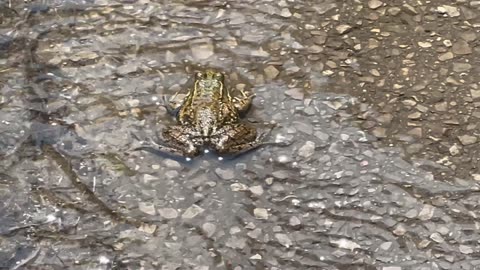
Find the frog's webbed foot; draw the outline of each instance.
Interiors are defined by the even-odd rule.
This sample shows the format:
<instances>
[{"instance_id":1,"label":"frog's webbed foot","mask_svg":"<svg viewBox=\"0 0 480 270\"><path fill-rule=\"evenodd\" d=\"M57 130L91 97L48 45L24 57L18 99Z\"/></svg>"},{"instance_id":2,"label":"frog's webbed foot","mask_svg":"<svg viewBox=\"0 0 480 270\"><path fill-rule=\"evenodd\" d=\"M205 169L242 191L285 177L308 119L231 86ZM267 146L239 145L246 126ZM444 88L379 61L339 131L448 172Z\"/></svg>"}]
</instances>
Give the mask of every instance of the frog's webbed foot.
<instances>
[{"instance_id":1,"label":"frog's webbed foot","mask_svg":"<svg viewBox=\"0 0 480 270\"><path fill-rule=\"evenodd\" d=\"M155 142L151 141L153 142L152 144L158 151L166 153L177 156L181 156L189 158L193 158L201 154L197 147L191 146L192 147L180 145L169 145L162 141L163 142Z\"/></svg>"},{"instance_id":2,"label":"frog's webbed foot","mask_svg":"<svg viewBox=\"0 0 480 270\"><path fill-rule=\"evenodd\" d=\"M184 145L170 145L162 140L158 142L155 141L151 139L148 140L148 141L141 146L134 149L133 148L134 151L143 150L149 150L154 149L153 150L169 154L176 156L180 156L189 158L193 158L199 155L200 153L199 149L198 149L193 146L187 147L181 147Z\"/></svg>"},{"instance_id":3,"label":"frog's webbed foot","mask_svg":"<svg viewBox=\"0 0 480 270\"><path fill-rule=\"evenodd\" d=\"M223 155L227 155L231 157L235 157L245 153L267 145L276 144L275 142L270 142L252 141L254 142L245 143L233 146L231 146L228 148L223 148L217 149L217 153Z\"/></svg>"},{"instance_id":4,"label":"frog's webbed foot","mask_svg":"<svg viewBox=\"0 0 480 270\"><path fill-rule=\"evenodd\" d=\"M174 100L177 95L176 93L173 97L169 98L168 99L167 95L163 95L161 98L162 100L162 104L166 109L168 113L172 115L176 115L178 112L182 104L183 103L179 102L174 101Z\"/></svg>"}]
</instances>

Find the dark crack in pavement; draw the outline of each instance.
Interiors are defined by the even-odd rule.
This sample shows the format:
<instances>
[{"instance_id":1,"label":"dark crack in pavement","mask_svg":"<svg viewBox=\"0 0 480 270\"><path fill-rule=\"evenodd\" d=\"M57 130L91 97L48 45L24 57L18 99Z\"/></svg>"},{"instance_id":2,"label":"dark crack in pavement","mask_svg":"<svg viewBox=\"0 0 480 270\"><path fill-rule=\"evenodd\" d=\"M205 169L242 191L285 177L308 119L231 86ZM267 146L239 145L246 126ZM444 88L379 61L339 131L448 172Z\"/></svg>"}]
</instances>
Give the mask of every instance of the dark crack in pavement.
<instances>
[{"instance_id":1,"label":"dark crack in pavement","mask_svg":"<svg viewBox=\"0 0 480 270\"><path fill-rule=\"evenodd\" d=\"M478 81L479 55L480 1L331 1L253 1L50 0L44 1L0 1L0 217L0 269L230 269L234 270L251 269L476 269L480 266L478 136L480 85ZM145 140L155 140L162 129L174 121L161 105L161 98L187 86L192 72L209 67L225 71L228 87L255 92L254 104L246 119L259 125L278 124L267 139L291 144L285 147L268 146L235 158L222 160L210 153L190 161L150 151L134 151Z\"/></svg>"}]
</instances>

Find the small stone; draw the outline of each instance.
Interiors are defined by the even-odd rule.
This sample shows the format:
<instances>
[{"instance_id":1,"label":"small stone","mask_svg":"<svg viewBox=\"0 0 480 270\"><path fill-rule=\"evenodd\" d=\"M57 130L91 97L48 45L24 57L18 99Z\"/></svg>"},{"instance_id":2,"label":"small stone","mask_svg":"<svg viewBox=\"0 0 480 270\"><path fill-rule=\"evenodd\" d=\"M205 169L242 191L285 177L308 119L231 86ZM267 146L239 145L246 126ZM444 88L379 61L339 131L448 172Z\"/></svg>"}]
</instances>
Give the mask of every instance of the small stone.
<instances>
[{"instance_id":1,"label":"small stone","mask_svg":"<svg viewBox=\"0 0 480 270\"><path fill-rule=\"evenodd\" d=\"M137 71L138 66L137 66L133 64L126 64L121 66L116 69L116 73L117 73L121 75L125 75L131 73L133 73Z\"/></svg>"},{"instance_id":2,"label":"small stone","mask_svg":"<svg viewBox=\"0 0 480 270\"><path fill-rule=\"evenodd\" d=\"M144 182L148 183L152 181L156 181L160 179L159 178L155 176L148 174L144 174L143 179Z\"/></svg>"},{"instance_id":3,"label":"small stone","mask_svg":"<svg viewBox=\"0 0 480 270\"><path fill-rule=\"evenodd\" d=\"M392 245L392 242L388 241L389 242L385 242L380 245L380 248L384 250L389 250Z\"/></svg>"},{"instance_id":4,"label":"small stone","mask_svg":"<svg viewBox=\"0 0 480 270\"><path fill-rule=\"evenodd\" d=\"M191 219L200 214L205 211L204 210L204 209L199 206L195 204L193 204L193 205L186 209L184 213L182 214L182 218L187 219Z\"/></svg>"},{"instance_id":5,"label":"small stone","mask_svg":"<svg viewBox=\"0 0 480 270\"><path fill-rule=\"evenodd\" d=\"M318 45L312 45L308 47L308 52L314 54L320 53L324 51L323 47L322 47Z\"/></svg>"},{"instance_id":6,"label":"small stone","mask_svg":"<svg viewBox=\"0 0 480 270\"><path fill-rule=\"evenodd\" d=\"M235 236L233 236L229 238L225 244L225 246L229 247L230 248L243 250L245 247L247 243L246 242L247 239L242 237L242 238Z\"/></svg>"},{"instance_id":7,"label":"small stone","mask_svg":"<svg viewBox=\"0 0 480 270\"><path fill-rule=\"evenodd\" d=\"M255 186L253 186L249 188L249 191L256 196L261 196L264 192L263 187L259 185Z\"/></svg>"},{"instance_id":8,"label":"small stone","mask_svg":"<svg viewBox=\"0 0 480 270\"><path fill-rule=\"evenodd\" d=\"M175 170L170 170L166 172L165 173L165 177L168 179L174 179L178 177L179 176L179 172Z\"/></svg>"},{"instance_id":9,"label":"small stone","mask_svg":"<svg viewBox=\"0 0 480 270\"><path fill-rule=\"evenodd\" d=\"M143 223L143 225L142 223L138 229L139 231L144 232L150 234L154 234L157 228L157 225L153 224L151 224Z\"/></svg>"},{"instance_id":10,"label":"small stone","mask_svg":"<svg viewBox=\"0 0 480 270\"><path fill-rule=\"evenodd\" d=\"M151 203L144 202L140 202L139 205L139 210L149 215L156 215L156 213L155 206Z\"/></svg>"},{"instance_id":11,"label":"small stone","mask_svg":"<svg viewBox=\"0 0 480 270\"><path fill-rule=\"evenodd\" d=\"M278 76L279 72L277 68L275 66L271 65L269 66L267 66L264 70L265 75L267 79L268 80L272 80L276 78Z\"/></svg>"},{"instance_id":12,"label":"small stone","mask_svg":"<svg viewBox=\"0 0 480 270\"><path fill-rule=\"evenodd\" d=\"M473 251L472 247L464 245L459 245L459 251L464 254L469 254L473 253Z\"/></svg>"},{"instance_id":13,"label":"small stone","mask_svg":"<svg viewBox=\"0 0 480 270\"><path fill-rule=\"evenodd\" d=\"M398 266L385 266L380 269L382 270L402 270L402 267Z\"/></svg>"},{"instance_id":14,"label":"small stone","mask_svg":"<svg viewBox=\"0 0 480 270\"><path fill-rule=\"evenodd\" d=\"M410 14L411 15L417 15L418 13L414 7L408 4L403 4L402 7L405 12Z\"/></svg>"},{"instance_id":15,"label":"small stone","mask_svg":"<svg viewBox=\"0 0 480 270\"><path fill-rule=\"evenodd\" d=\"M402 10L398 7L393 7L388 9L388 13L393 16L397 16L401 11Z\"/></svg>"},{"instance_id":16,"label":"small stone","mask_svg":"<svg viewBox=\"0 0 480 270\"><path fill-rule=\"evenodd\" d=\"M428 111L428 107L424 106L420 104L419 103L416 107L416 109L423 113L426 113Z\"/></svg>"},{"instance_id":17,"label":"small stone","mask_svg":"<svg viewBox=\"0 0 480 270\"><path fill-rule=\"evenodd\" d=\"M437 227L436 231L442 235L448 235L450 232L449 228L445 226L441 226Z\"/></svg>"},{"instance_id":18,"label":"small stone","mask_svg":"<svg viewBox=\"0 0 480 270\"><path fill-rule=\"evenodd\" d=\"M80 61L91 60L95 59L99 56L96 52L90 51L79 51L70 57L70 60L75 62Z\"/></svg>"},{"instance_id":19,"label":"small stone","mask_svg":"<svg viewBox=\"0 0 480 270\"><path fill-rule=\"evenodd\" d=\"M422 209L418 215L418 218L423 221L429 220L433 217L435 209L435 207L431 205L427 204L425 204Z\"/></svg>"},{"instance_id":20,"label":"small stone","mask_svg":"<svg viewBox=\"0 0 480 270\"><path fill-rule=\"evenodd\" d=\"M224 170L220 168L216 168L215 171L215 172L221 179L226 180L230 180L234 178L235 176L235 174L233 170L231 169L226 169Z\"/></svg>"},{"instance_id":21,"label":"small stone","mask_svg":"<svg viewBox=\"0 0 480 270\"><path fill-rule=\"evenodd\" d=\"M262 234L262 230L260 228L256 228L246 234L253 239L258 239Z\"/></svg>"},{"instance_id":22,"label":"small stone","mask_svg":"<svg viewBox=\"0 0 480 270\"><path fill-rule=\"evenodd\" d=\"M180 163L177 161L170 159L165 159L163 162L163 163L167 168L176 169L180 169L182 167Z\"/></svg>"},{"instance_id":23,"label":"small stone","mask_svg":"<svg viewBox=\"0 0 480 270\"><path fill-rule=\"evenodd\" d=\"M475 99L480 98L480 90L478 90L470 89L470 92L473 99Z\"/></svg>"},{"instance_id":24,"label":"small stone","mask_svg":"<svg viewBox=\"0 0 480 270\"><path fill-rule=\"evenodd\" d=\"M173 208L160 208L159 210L158 208L158 213L164 218L169 219L173 219L178 217L178 211Z\"/></svg>"},{"instance_id":25,"label":"small stone","mask_svg":"<svg viewBox=\"0 0 480 270\"><path fill-rule=\"evenodd\" d=\"M471 48L467 42L463 40L459 40L452 44L452 52L458 55L465 55L473 53Z\"/></svg>"},{"instance_id":26,"label":"small stone","mask_svg":"<svg viewBox=\"0 0 480 270\"><path fill-rule=\"evenodd\" d=\"M412 144L408 145L406 149L407 153L412 154L420 152L423 148L424 147L423 144L417 143Z\"/></svg>"},{"instance_id":27,"label":"small stone","mask_svg":"<svg viewBox=\"0 0 480 270\"><path fill-rule=\"evenodd\" d=\"M417 127L413 128L406 133L409 135L411 135L416 137L421 138L423 134L423 131L421 127Z\"/></svg>"},{"instance_id":28,"label":"small stone","mask_svg":"<svg viewBox=\"0 0 480 270\"><path fill-rule=\"evenodd\" d=\"M371 9L376 9L382 6L383 4L384 3L378 0L369 0L368 3L368 7Z\"/></svg>"},{"instance_id":29,"label":"small stone","mask_svg":"<svg viewBox=\"0 0 480 270\"><path fill-rule=\"evenodd\" d=\"M288 163L292 161L292 157L288 155L281 155L277 157L277 161L280 163L284 164Z\"/></svg>"},{"instance_id":30,"label":"small stone","mask_svg":"<svg viewBox=\"0 0 480 270\"><path fill-rule=\"evenodd\" d=\"M267 51L263 50L264 49L260 47L258 50L252 50L250 53L251 56L260 57L269 57L270 55Z\"/></svg>"},{"instance_id":31,"label":"small stone","mask_svg":"<svg viewBox=\"0 0 480 270\"><path fill-rule=\"evenodd\" d=\"M478 139L476 136L466 135L461 135L463 136L458 136L458 138L463 145L470 145L476 143Z\"/></svg>"},{"instance_id":32,"label":"small stone","mask_svg":"<svg viewBox=\"0 0 480 270\"><path fill-rule=\"evenodd\" d=\"M469 71L472 67L472 65L468 63L453 63L453 70L456 72L464 72Z\"/></svg>"},{"instance_id":33,"label":"small stone","mask_svg":"<svg viewBox=\"0 0 480 270\"><path fill-rule=\"evenodd\" d=\"M323 141L328 141L330 136L327 134L323 132L319 131L315 131L314 133L314 137L315 136L319 139Z\"/></svg>"},{"instance_id":34,"label":"small stone","mask_svg":"<svg viewBox=\"0 0 480 270\"><path fill-rule=\"evenodd\" d=\"M443 54L442 54L437 58L441 61L446 61L454 58L454 54L453 53L449 51L450 52L447 52Z\"/></svg>"},{"instance_id":35,"label":"small stone","mask_svg":"<svg viewBox=\"0 0 480 270\"><path fill-rule=\"evenodd\" d=\"M431 241L427 239L425 239L421 240L418 244L418 247L422 248L422 249L427 247L431 242Z\"/></svg>"},{"instance_id":36,"label":"small stone","mask_svg":"<svg viewBox=\"0 0 480 270\"><path fill-rule=\"evenodd\" d=\"M234 191L244 191L248 189L248 187L244 184L239 183L235 183L230 186L233 192Z\"/></svg>"},{"instance_id":37,"label":"small stone","mask_svg":"<svg viewBox=\"0 0 480 270\"><path fill-rule=\"evenodd\" d=\"M393 115L389 113L385 113L387 114L383 114L377 117L377 121L381 122L379 123L387 124L391 123L391 122L393 119Z\"/></svg>"},{"instance_id":38,"label":"small stone","mask_svg":"<svg viewBox=\"0 0 480 270\"><path fill-rule=\"evenodd\" d=\"M412 209L408 211L405 214L406 217L411 219L416 217L418 213L416 209Z\"/></svg>"},{"instance_id":39,"label":"small stone","mask_svg":"<svg viewBox=\"0 0 480 270\"><path fill-rule=\"evenodd\" d=\"M289 225L292 226L297 226L301 224L301 220L297 217L295 216L291 216L293 217L290 217L289 221Z\"/></svg>"},{"instance_id":40,"label":"small stone","mask_svg":"<svg viewBox=\"0 0 480 270\"><path fill-rule=\"evenodd\" d=\"M359 80L363 82L373 83L375 82L375 78L371 76L361 76L363 77L359 77Z\"/></svg>"},{"instance_id":41,"label":"small stone","mask_svg":"<svg viewBox=\"0 0 480 270\"><path fill-rule=\"evenodd\" d=\"M268 185L272 185L274 180L274 178L273 177L269 177L265 179L265 183Z\"/></svg>"},{"instance_id":42,"label":"small stone","mask_svg":"<svg viewBox=\"0 0 480 270\"><path fill-rule=\"evenodd\" d=\"M423 48L428 48L432 47L432 44L429 42L418 42L418 45Z\"/></svg>"},{"instance_id":43,"label":"small stone","mask_svg":"<svg viewBox=\"0 0 480 270\"><path fill-rule=\"evenodd\" d=\"M404 105L409 106L414 106L418 103L415 100L411 99L406 99L401 101Z\"/></svg>"},{"instance_id":44,"label":"small stone","mask_svg":"<svg viewBox=\"0 0 480 270\"><path fill-rule=\"evenodd\" d=\"M374 49L379 47L380 45L380 41L377 41L379 40L373 38L369 38L367 47L370 49Z\"/></svg>"},{"instance_id":45,"label":"small stone","mask_svg":"<svg viewBox=\"0 0 480 270\"><path fill-rule=\"evenodd\" d=\"M452 45L452 44L451 40L446 39L445 41L444 39L442 43L447 47L451 47Z\"/></svg>"},{"instance_id":46,"label":"small stone","mask_svg":"<svg viewBox=\"0 0 480 270\"><path fill-rule=\"evenodd\" d=\"M301 88L293 88L286 91L285 92L286 95L291 97L292 98L298 100L303 100L304 98L304 93Z\"/></svg>"},{"instance_id":47,"label":"small stone","mask_svg":"<svg viewBox=\"0 0 480 270\"><path fill-rule=\"evenodd\" d=\"M174 62L175 62L175 54L173 53L169 50L167 50L165 54L165 61L169 63Z\"/></svg>"},{"instance_id":48,"label":"small stone","mask_svg":"<svg viewBox=\"0 0 480 270\"><path fill-rule=\"evenodd\" d=\"M462 33L460 36L462 39L468 42L469 42L473 41L477 39L477 33L474 31L469 31Z\"/></svg>"},{"instance_id":49,"label":"small stone","mask_svg":"<svg viewBox=\"0 0 480 270\"><path fill-rule=\"evenodd\" d=\"M345 141L349 140L350 136L347 134L340 134L340 136L341 140Z\"/></svg>"},{"instance_id":50,"label":"small stone","mask_svg":"<svg viewBox=\"0 0 480 270\"><path fill-rule=\"evenodd\" d=\"M336 31L340 34L344 34L348 32L348 31L352 29L352 26L345 24L341 24L336 27Z\"/></svg>"},{"instance_id":51,"label":"small stone","mask_svg":"<svg viewBox=\"0 0 480 270\"><path fill-rule=\"evenodd\" d=\"M194 59L198 60L202 60L207 59L213 55L214 53L214 48L213 44L209 43L205 44L195 44L191 46L191 51L194 58Z\"/></svg>"},{"instance_id":52,"label":"small stone","mask_svg":"<svg viewBox=\"0 0 480 270\"><path fill-rule=\"evenodd\" d=\"M431 239L436 242L439 243L443 243L444 241L444 239L439 233L435 232L436 233L432 233L430 236L430 240Z\"/></svg>"},{"instance_id":53,"label":"small stone","mask_svg":"<svg viewBox=\"0 0 480 270\"><path fill-rule=\"evenodd\" d=\"M385 138L386 136L386 129L382 127L377 127L373 129L372 132L373 135L378 138Z\"/></svg>"},{"instance_id":54,"label":"small stone","mask_svg":"<svg viewBox=\"0 0 480 270\"><path fill-rule=\"evenodd\" d=\"M261 260L263 258L260 254L256 254L252 256L248 259L253 260Z\"/></svg>"},{"instance_id":55,"label":"small stone","mask_svg":"<svg viewBox=\"0 0 480 270\"><path fill-rule=\"evenodd\" d=\"M207 236L208 237L212 237L216 230L216 225L212 223L207 222L202 225L202 229L205 233Z\"/></svg>"},{"instance_id":56,"label":"small stone","mask_svg":"<svg viewBox=\"0 0 480 270\"><path fill-rule=\"evenodd\" d=\"M418 119L423 115L419 112L415 112L413 113L408 115L408 118L411 119Z\"/></svg>"},{"instance_id":57,"label":"small stone","mask_svg":"<svg viewBox=\"0 0 480 270\"><path fill-rule=\"evenodd\" d=\"M312 116L317 114L317 113L316 109L311 106L308 107L304 109L304 113L309 116Z\"/></svg>"},{"instance_id":58,"label":"small stone","mask_svg":"<svg viewBox=\"0 0 480 270\"><path fill-rule=\"evenodd\" d=\"M447 5L444 5L437 7L437 12L441 13L442 14L446 14L451 17L456 17L460 16L460 13L457 7Z\"/></svg>"},{"instance_id":59,"label":"small stone","mask_svg":"<svg viewBox=\"0 0 480 270\"><path fill-rule=\"evenodd\" d=\"M298 151L298 155L302 157L307 158L313 155L315 151L315 143L312 141L307 141Z\"/></svg>"},{"instance_id":60,"label":"small stone","mask_svg":"<svg viewBox=\"0 0 480 270\"><path fill-rule=\"evenodd\" d=\"M293 244L291 239L285 234L280 233L276 233L275 236L275 237L279 242L282 245L288 248L289 247Z\"/></svg>"},{"instance_id":61,"label":"small stone","mask_svg":"<svg viewBox=\"0 0 480 270\"><path fill-rule=\"evenodd\" d=\"M457 144L456 143L450 147L449 150L450 154L453 156L457 155L461 152L460 151Z\"/></svg>"},{"instance_id":62,"label":"small stone","mask_svg":"<svg viewBox=\"0 0 480 270\"><path fill-rule=\"evenodd\" d=\"M341 108L345 103L342 102L337 100L333 100L335 101L324 101L323 103L329 107L335 110L337 110Z\"/></svg>"},{"instance_id":63,"label":"small stone","mask_svg":"<svg viewBox=\"0 0 480 270\"><path fill-rule=\"evenodd\" d=\"M448 107L448 103L446 102L441 102L436 104L435 103L434 107L436 111L444 112L447 111Z\"/></svg>"},{"instance_id":64,"label":"small stone","mask_svg":"<svg viewBox=\"0 0 480 270\"><path fill-rule=\"evenodd\" d=\"M317 35L316 33L312 40L315 44L320 45L321 45L325 44L328 36L326 32L321 32L319 31ZM313 32L312 33L313 35Z\"/></svg>"},{"instance_id":65,"label":"small stone","mask_svg":"<svg viewBox=\"0 0 480 270\"><path fill-rule=\"evenodd\" d=\"M289 172L286 170L277 170L272 173L272 176L276 178L277 179L284 180L282 179L287 179L289 176Z\"/></svg>"},{"instance_id":66,"label":"small stone","mask_svg":"<svg viewBox=\"0 0 480 270\"><path fill-rule=\"evenodd\" d=\"M405 234L406 232L406 231L405 227L401 224L397 225L395 229L393 231L394 234L398 236L401 236Z\"/></svg>"},{"instance_id":67,"label":"small stone","mask_svg":"<svg viewBox=\"0 0 480 270\"><path fill-rule=\"evenodd\" d=\"M268 219L269 213L268 215L268 210L264 208L255 208L254 211L254 216L258 219Z\"/></svg>"},{"instance_id":68,"label":"small stone","mask_svg":"<svg viewBox=\"0 0 480 270\"><path fill-rule=\"evenodd\" d=\"M374 76L379 77L381 75L379 71L376 69L372 69L368 72Z\"/></svg>"},{"instance_id":69,"label":"small stone","mask_svg":"<svg viewBox=\"0 0 480 270\"><path fill-rule=\"evenodd\" d=\"M472 174L473 179L476 181L480 181L480 174Z\"/></svg>"},{"instance_id":70,"label":"small stone","mask_svg":"<svg viewBox=\"0 0 480 270\"><path fill-rule=\"evenodd\" d=\"M292 16L292 14L288 8L283 8L281 11L280 16L287 18Z\"/></svg>"},{"instance_id":71,"label":"small stone","mask_svg":"<svg viewBox=\"0 0 480 270\"><path fill-rule=\"evenodd\" d=\"M330 241L331 243L336 245L340 248L348 249L352 251L357 248L361 248L362 247L358 244L350 240L343 238L342 239L336 240L332 240Z\"/></svg>"}]
</instances>

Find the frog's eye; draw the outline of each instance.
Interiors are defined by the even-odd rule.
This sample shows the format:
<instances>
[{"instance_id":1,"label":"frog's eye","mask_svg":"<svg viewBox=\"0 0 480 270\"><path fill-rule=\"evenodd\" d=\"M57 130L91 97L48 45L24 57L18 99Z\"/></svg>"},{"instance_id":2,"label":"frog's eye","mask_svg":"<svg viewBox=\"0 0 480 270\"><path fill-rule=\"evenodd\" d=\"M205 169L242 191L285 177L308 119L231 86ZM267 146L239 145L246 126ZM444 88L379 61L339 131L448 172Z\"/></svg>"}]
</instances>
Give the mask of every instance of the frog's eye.
<instances>
[{"instance_id":1,"label":"frog's eye","mask_svg":"<svg viewBox=\"0 0 480 270\"><path fill-rule=\"evenodd\" d=\"M215 73L215 78L218 79L223 80L224 76L222 73Z\"/></svg>"}]
</instances>

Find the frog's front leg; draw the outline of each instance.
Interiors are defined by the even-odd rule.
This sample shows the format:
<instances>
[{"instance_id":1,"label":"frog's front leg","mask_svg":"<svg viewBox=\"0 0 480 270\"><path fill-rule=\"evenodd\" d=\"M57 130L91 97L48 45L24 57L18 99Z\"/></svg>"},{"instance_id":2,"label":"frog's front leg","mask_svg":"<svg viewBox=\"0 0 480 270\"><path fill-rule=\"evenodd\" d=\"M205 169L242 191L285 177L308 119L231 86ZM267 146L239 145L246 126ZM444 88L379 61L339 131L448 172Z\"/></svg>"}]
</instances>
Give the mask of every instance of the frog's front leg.
<instances>
[{"instance_id":1,"label":"frog's front leg","mask_svg":"<svg viewBox=\"0 0 480 270\"><path fill-rule=\"evenodd\" d=\"M242 97L234 97L233 99L233 103L238 112L238 113L242 115L246 113L250 107L252 103L252 101L255 95L253 94L246 95L248 94L245 91L241 90L238 91L241 93Z\"/></svg>"},{"instance_id":2,"label":"frog's front leg","mask_svg":"<svg viewBox=\"0 0 480 270\"><path fill-rule=\"evenodd\" d=\"M165 129L162 133L165 141L161 143L155 143L159 151L166 152L171 153L169 154L179 155L192 158L198 156L200 153L199 145L201 145L201 142L199 142L194 138L196 131L188 127L182 126L170 126Z\"/></svg>"},{"instance_id":3,"label":"frog's front leg","mask_svg":"<svg viewBox=\"0 0 480 270\"><path fill-rule=\"evenodd\" d=\"M166 109L168 113L172 115L176 115L180 109L183 104L184 100L185 97L176 99L179 95L179 92L176 92L172 97L168 98L167 95L163 95L162 98L162 104Z\"/></svg>"},{"instance_id":4,"label":"frog's front leg","mask_svg":"<svg viewBox=\"0 0 480 270\"><path fill-rule=\"evenodd\" d=\"M267 132L261 134L257 136L256 128L248 124L244 123L237 123L239 124L228 125L217 131L217 133L211 139L212 146L218 154L237 155L250 151L262 146L269 145L274 145L278 143L272 142L263 142L264 138L269 134L271 130Z\"/></svg>"}]
</instances>

